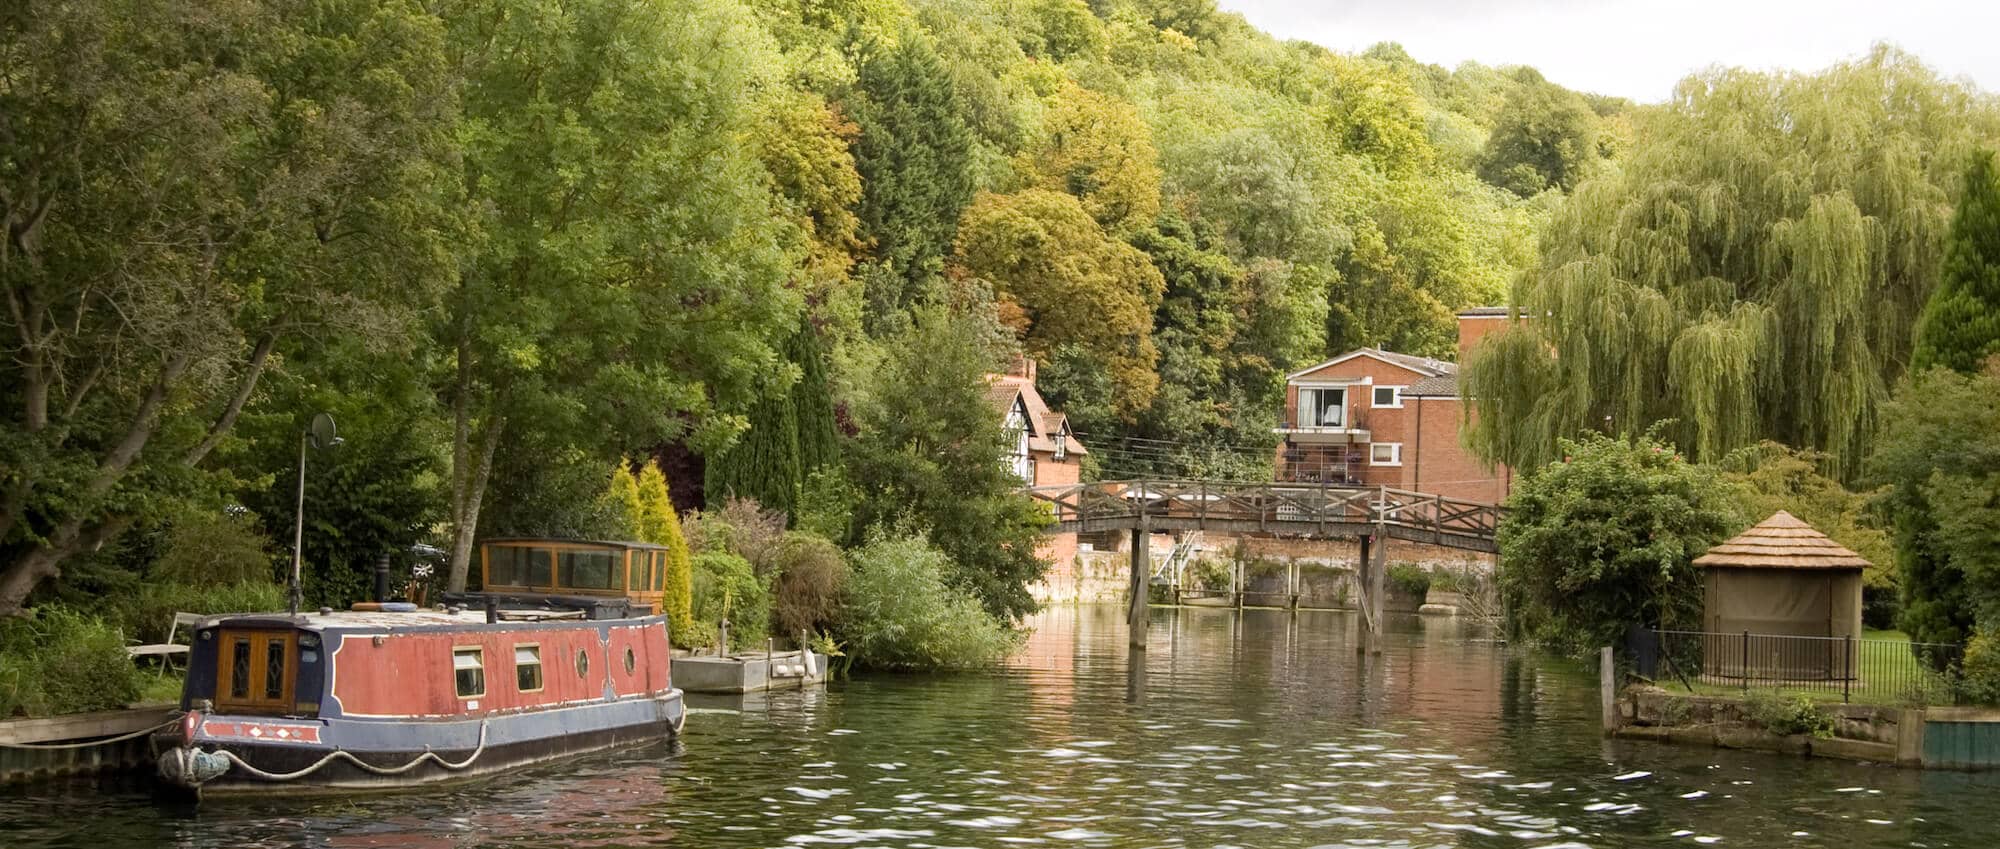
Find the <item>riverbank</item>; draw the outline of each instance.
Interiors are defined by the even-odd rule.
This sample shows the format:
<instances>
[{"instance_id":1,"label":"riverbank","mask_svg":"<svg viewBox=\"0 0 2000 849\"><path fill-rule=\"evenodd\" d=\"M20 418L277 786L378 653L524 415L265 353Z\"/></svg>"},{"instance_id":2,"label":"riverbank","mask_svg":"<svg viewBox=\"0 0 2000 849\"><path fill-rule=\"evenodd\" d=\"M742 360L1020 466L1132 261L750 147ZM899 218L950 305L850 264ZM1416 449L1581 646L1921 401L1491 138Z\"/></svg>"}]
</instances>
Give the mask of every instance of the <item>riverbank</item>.
<instances>
[{"instance_id":1,"label":"riverbank","mask_svg":"<svg viewBox=\"0 0 2000 849\"><path fill-rule=\"evenodd\" d=\"M1767 693L1729 696L1678 693L1648 685L1631 685L1618 692L1606 729L1612 737L1897 765L1904 768L1978 771L2000 769L2000 709L1968 707L1931 707L1833 703Z\"/></svg>"}]
</instances>

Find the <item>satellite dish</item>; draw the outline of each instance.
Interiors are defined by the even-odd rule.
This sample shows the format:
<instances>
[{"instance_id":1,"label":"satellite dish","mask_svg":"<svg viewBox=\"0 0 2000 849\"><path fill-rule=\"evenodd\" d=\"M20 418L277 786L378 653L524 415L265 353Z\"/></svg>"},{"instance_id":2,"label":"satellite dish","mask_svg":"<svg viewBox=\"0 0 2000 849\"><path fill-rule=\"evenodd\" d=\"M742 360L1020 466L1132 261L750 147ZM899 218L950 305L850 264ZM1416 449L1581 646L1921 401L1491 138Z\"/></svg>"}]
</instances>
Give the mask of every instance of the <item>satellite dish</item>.
<instances>
[{"instance_id":1,"label":"satellite dish","mask_svg":"<svg viewBox=\"0 0 2000 849\"><path fill-rule=\"evenodd\" d=\"M317 449L324 449L337 444L341 441L336 433L336 428L334 420L328 413L320 412L315 415L311 421L308 430L308 437L313 447Z\"/></svg>"}]
</instances>

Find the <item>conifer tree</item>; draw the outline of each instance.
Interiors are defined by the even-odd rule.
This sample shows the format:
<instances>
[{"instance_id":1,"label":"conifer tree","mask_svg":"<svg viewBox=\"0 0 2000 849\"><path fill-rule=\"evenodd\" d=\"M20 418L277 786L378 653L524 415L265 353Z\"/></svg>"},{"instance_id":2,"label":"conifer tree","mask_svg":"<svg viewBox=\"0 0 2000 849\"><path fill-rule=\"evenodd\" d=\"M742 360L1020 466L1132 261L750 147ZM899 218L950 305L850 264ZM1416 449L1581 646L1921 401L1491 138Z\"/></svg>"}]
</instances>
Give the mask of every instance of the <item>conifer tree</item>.
<instances>
[{"instance_id":1,"label":"conifer tree","mask_svg":"<svg viewBox=\"0 0 2000 849\"><path fill-rule=\"evenodd\" d=\"M740 435L736 443L708 462L705 471L705 496L710 503L719 503L727 497L748 498L769 509L789 513L796 507L803 477L800 455L799 424L791 390L768 394L749 411L749 429Z\"/></svg>"},{"instance_id":2,"label":"conifer tree","mask_svg":"<svg viewBox=\"0 0 2000 849\"><path fill-rule=\"evenodd\" d=\"M938 279L962 210L973 197L974 181L969 168L974 141L952 83L953 75L925 33L907 32L891 47L877 47L859 63L858 95L849 106L862 134L854 147L855 166L862 178L862 198L858 210L863 236L874 244L873 267L864 270L869 326L876 327L898 315L921 295L928 281Z\"/></svg>"},{"instance_id":3,"label":"conifer tree","mask_svg":"<svg viewBox=\"0 0 2000 849\"><path fill-rule=\"evenodd\" d=\"M689 548L678 516L672 504L666 479L656 460L648 460L637 480L635 490L639 507L639 530L642 541L664 546L667 551L663 611L668 616L670 633L677 642L690 635L686 627L692 620L691 558ZM622 463L619 470L628 480L631 476Z\"/></svg>"},{"instance_id":4,"label":"conifer tree","mask_svg":"<svg viewBox=\"0 0 2000 849\"><path fill-rule=\"evenodd\" d=\"M609 512L620 524L625 539L647 540L644 532L645 523L643 502L638 480L630 470L629 460L621 459L614 468L609 488L605 496Z\"/></svg>"},{"instance_id":5,"label":"conifer tree","mask_svg":"<svg viewBox=\"0 0 2000 849\"><path fill-rule=\"evenodd\" d=\"M835 415L828 375L827 353L823 342L811 322L807 320L788 346L788 354L800 369L801 375L791 394L796 424L800 471L806 478L821 467L838 463L839 453Z\"/></svg>"},{"instance_id":6,"label":"conifer tree","mask_svg":"<svg viewBox=\"0 0 2000 849\"><path fill-rule=\"evenodd\" d=\"M1947 243L1939 282L1919 323L1911 368L1945 367L1962 373L1976 373L1985 359L2000 352L2000 182L1996 181L1993 151L1981 148L1972 158Z\"/></svg>"}]
</instances>

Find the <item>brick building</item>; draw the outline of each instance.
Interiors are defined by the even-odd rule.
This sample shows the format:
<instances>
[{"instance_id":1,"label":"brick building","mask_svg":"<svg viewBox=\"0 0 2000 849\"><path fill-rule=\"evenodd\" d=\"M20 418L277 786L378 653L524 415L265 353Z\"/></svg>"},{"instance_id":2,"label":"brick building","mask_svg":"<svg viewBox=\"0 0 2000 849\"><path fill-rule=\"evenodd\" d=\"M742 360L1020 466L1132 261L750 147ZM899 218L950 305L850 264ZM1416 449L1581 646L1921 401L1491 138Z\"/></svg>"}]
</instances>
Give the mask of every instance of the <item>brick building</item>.
<instances>
[{"instance_id":1,"label":"brick building","mask_svg":"<svg viewBox=\"0 0 2000 849\"><path fill-rule=\"evenodd\" d=\"M1278 481L1372 486L1381 485L1481 502L1499 502L1511 487L1511 469L1487 465L1466 450L1459 435L1468 415L1459 391L1457 363L1363 347L1288 375L1276 468ZM1477 308L1458 313L1459 359L1486 334L1505 325L1507 308Z\"/></svg>"},{"instance_id":2,"label":"brick building","mask_svg":"<svg viewBox=\"0 0 2000 849\"><path fill-rule=\"evenodd\" d=\"M1073 485L1080 480L1081 458L1089 452L1075 437L1065 415L1051 410L1035 387L1036 362L1022 357L1008 373L989 376L988 399L1015 442L1007 461L1027 486ZM1037 553L1054 564L1043 583L1047 587L1066 586L1075 582L1078 541L1075 533L1047 534Z\"/></svg>"}]
</instances>

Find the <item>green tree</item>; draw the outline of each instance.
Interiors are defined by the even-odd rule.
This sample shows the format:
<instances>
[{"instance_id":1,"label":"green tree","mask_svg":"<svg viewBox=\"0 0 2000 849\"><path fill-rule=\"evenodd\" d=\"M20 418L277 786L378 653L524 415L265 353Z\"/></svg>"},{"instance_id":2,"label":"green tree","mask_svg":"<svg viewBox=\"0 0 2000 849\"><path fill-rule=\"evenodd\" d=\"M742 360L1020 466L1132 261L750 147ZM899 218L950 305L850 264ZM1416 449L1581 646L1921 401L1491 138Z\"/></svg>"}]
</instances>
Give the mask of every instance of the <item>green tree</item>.
<instances>
[{"instance_id":1,"label":"green tree","mask_svg":"<svg viewBox=\"0 0 2000 849\"><path fill-rule=\"evenodd\" d=\"M0 284L9 306L0 322L0 396L10 400L0 423L0 614L16 613L32 591L78 552L93 550L173 500L218 488L213 458L271 368L338 335L361 336L386 349L406 346L413 309L430 303L446 274L454 214L439 174L450 155L454 99L436 20L407 3L337 0L306 13L300 4L31 2L0 13L0 56L8 57L0 97Z\"/></svg>"},{"instance_id":2,"label":"green tree","mask_svg":"<svg viewBox=\"0 0 2000 849\"><path fill-rule=\"evenodd\" d=\"M1077 197L1092 217L1110 233L1127 233L1150 224L1160 211L1160 173L1150 131L1132 104L1070 83L1047 99L1048 108L1038 142L1024 153L1018 166L1035 187L1067 193Z\"/></svg>"},{"instance_id":3,"label":"green tree","mask_svg":"<svg viewBox=\"0 0 2000 849\"><path fill-rule=\"evenodd\" d=\"M505 440L579 449L608 461L623 451L685 437L702 446L719 444L741 421L714 411L739 405L776 363L769 344L796 320L799 296L791 281L805 244L788 217L774 213L771 177L750 144L760 120L755 93L773 85L777 60L742 8L732 1L594 0L556 5L520 0L495 0L489 12L448 15L456 64L467 68L462 178L481 227L436 332L452 356L442 393L453 413L450 521L454 530L450 586L462 588L496 455Z\"/></svg>"},{"instance_id":4,"label":"green tree","mask_svg":"<svg viewBox=\"0 0 2000 849\"><path fill-rule=\"evenodd\" d=\"M613 468L609 486L604 496L608 512L622 519L622 533L615 538L644 541L648 538L645 532L648 519L640 491L638 477L634 475L627 460L621 459Z\"/></svg>"},{"instance_id":5,"label":"green tree","mask_svg":"<svg viewBox=\"0 0 2000 849\"><path fill-rule=\"evenodd\" d=\"M967 210L960 231L955 261L962 274L988 282L1001 299L1002 319L1019 332L1029 353L1044 357L1067 345L1089 352L1117 389L1116 405L1121 416L1131 418L1150 401L1157 386L1156 351L1150 337L1153 310L1159 302L1165 282L1143 252L1110 237L1074 196L1038 189L1007 195L982 194Z\"/></svg>"},{"instance_id":6,"label":"green tree","mask_svg":"<svg viewBox=\"0 0 2000 849\"><path fill-rule=\"evenodd\" d=\"M1957 643L1970 638L1977 629L2000 628L2000 362L1994 362L1982 373L1969 375L1936 368L1912 376L1883 408L1883 417L1894 424L1880 435L1866 465L1870 481L1887 487L1877 499L1893 531L1902 597L1898 626L1917 641Z\"/></svg>"},{"instance_id":7,"label":"green tree","mask_svg":"<svg viewBox=\"0 0 2000 849\"><path fill-rule=\"evenodd\" d=\"M678 514L674 508L666 479L657 462L648 459L636 482L640 540L666 547L663 611L673 625L677 644L687 647L693 634L686 630L692 619L690 550ZM619 472L629 475L622 463Z\"/></svg>"},{"instance_id":8,"label":"green tree","mask_svg":"<svg viewBox=\"0 0 2000 849\"><path fill-rule=\"evenodd\" d=\"M950 560L946 581L973 594L994 615L1010 620L1036 608L1026 586L1042 576L1048 564L1035 555L1048 514L1020 491L1021 482L1004 460L1009 447L1002 416L986 399L986 379L1003 362L1003 331L975 311L935 306L918 309L912 328L886 340L863 362L852 405L857 435L845 453L856 494L853 529L860 536L879 528L902 528L925 533Z\"/></svg>"},{"instance_id":9,"label":"green tree","mask_svg":"<svg viewBox=\"0 0 2000 849\"><path fill-rule=\"evenodd\" d=\"M2000 354L2000 178L1996 177L1992 150L1981 149L1972 156L1946 245L1937 289L1931 296L1918 325L1911 367L1916 370L1939 366L1967 373L1976 372L1987 358Z\"/></svg>"},{"instance_id":10,"label":"green tree","mask_svg":"<svg viewBox=\"0 0 2000 849\"><path fill-rule=\"evenodd\" d=\"M1992 133L1996 116L1988 103L1889 47L1810 76L1718 70L1687 79L1666 108L1647 114L1640 144L1620 170L1581 183L1543 235L1539 271L1520 280L1512 297L1527 319L1489 340L1461 378L1477 409L1472 439L1483 454L1519 467L1543 465L1554 453L1558 438L1609 420L1624 429L1671 421L1665 433L1698 460L1710 461L1765 438L1829 454L1833 476L1853 480L1878 426L1878 406L1908 362L1914 323L1938 276L1957 172L1938 163L1959 163L1978 138Z\"/></svg>"},{"instance_id":11,"label":"green tree","mask_svg":"<svg viewBox=\"0 0 2000 849\"><path fill-rule=\"evenodd\" d=\"M1522 69L1517 76L1519 84L1508 94L1477 165L1481 179L1526 198L1550 187L1565 192L1572 190L1598 159L1598 118L1581 95L1550 83L1532 69Z\"/></svg>"},{"instance_id":12,"label":"green tree","mask_svg":"<svg viewBox=\"0 0 2000 849\"><path fill-rule=\"evenodd\" d=\"M1673 446L1650 435L1635 438L1592 435L1560 443L1563 457L1523 478L1508 501L1509 510L1498 530L1503 566L1498 578L1513 632L1559 650L1580 654L1617 641L1629 626L1694 627L1701 621L1701 579L1691 560L1746 524L1715 468L1686 462Z\"/></svg>"},{"instance_id":13,"label":"green tree","mask_svg":"<svg viewBox=\"0 0 2000 849\"><path fill-rule=\"evenodd\" d=\"M904 32L891 46L871 45L860 62L856 95L848 106L861 134L852 151L863 182L859 214L862 236L872 242L874 267L865 273L869 327L878 329L919 299L939 276L962 210L972 198L974 186L967 162L973 142L949 73L930 40L921 31Z\"/></svg>"}]
</instances>

